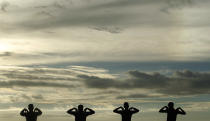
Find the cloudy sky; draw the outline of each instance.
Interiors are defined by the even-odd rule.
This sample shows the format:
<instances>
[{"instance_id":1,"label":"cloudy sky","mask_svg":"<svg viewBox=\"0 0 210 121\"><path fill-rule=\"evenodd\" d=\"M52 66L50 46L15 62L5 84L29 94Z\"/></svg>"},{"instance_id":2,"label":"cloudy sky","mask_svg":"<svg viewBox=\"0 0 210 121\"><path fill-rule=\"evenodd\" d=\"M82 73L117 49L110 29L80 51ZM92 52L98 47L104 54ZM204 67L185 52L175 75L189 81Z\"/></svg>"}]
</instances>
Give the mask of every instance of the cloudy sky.
<instances>
[{"instance_id":1,"label":"cloudy sky","mask_svg":"<svg viewBox=\"0 0 210 121\"><path fill-rule=\"evenodd\" d=\"M124 101L130 102L130 105L139 108L141 111L133 117L133 121L161 121L166 120L166 115L157 113L159 109L164 106L170 101L175 101L175 107L181 107L187 112L187 116L179 116L177 120L188 121L208 121L210 110L210 38L209 39L210 24L209 20L210 14L210 0L37 0L0 0L0 113L0 121L9 121L26 120L18 114L21 109L32 103L43 111L43 116L39 117L39 121L65 121L74 120L74 118L65 113L68 109L76 106L82 104L95 110L96 114L88 118L88 121L120 121L120 116L112 113L112 110L118 106L122 105Z\"/></svg>"}]
</instances>

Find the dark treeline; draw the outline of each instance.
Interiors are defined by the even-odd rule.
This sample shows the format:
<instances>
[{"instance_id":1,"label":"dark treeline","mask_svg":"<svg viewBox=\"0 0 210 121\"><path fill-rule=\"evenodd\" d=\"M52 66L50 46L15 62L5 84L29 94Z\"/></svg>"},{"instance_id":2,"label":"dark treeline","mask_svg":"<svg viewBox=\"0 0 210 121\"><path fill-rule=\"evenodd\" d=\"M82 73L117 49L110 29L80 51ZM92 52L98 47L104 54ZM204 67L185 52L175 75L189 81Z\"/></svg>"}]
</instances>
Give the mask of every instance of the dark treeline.
<instances>
[{"instance_id":1,"label":"dark treeline","mask_svg":"<svg viewBox=\"0 0 210 121\"><path fill-rule=\"evenodd\" d=\"M68 110L67 113L74 116L75 117L75 121L86 121L87 116L95 114L95 111L92 109L88 108L84 108L84 106L79 104L77 108L75 107ZM113 110L113 112L121 115L122 121L131 121L132 115L139 112L139 109L132 107L130 107L128 102L125 102L123 107L121 106ZM174 107L174 103L169 101L168 106L166 106L162 107L159 111L161 113L167 113L167 121L176 121L176 118L178 114L185 115L186 113L183 109L179 107L175 109ZM42 111L38 108L34 108L33 104L29 104L28 107L28 109L24 108L20 113L20 115L25 117L26 119L26 121L37 121L37 117L41 115L42 115Z\"/></svg>"}]
</instances>

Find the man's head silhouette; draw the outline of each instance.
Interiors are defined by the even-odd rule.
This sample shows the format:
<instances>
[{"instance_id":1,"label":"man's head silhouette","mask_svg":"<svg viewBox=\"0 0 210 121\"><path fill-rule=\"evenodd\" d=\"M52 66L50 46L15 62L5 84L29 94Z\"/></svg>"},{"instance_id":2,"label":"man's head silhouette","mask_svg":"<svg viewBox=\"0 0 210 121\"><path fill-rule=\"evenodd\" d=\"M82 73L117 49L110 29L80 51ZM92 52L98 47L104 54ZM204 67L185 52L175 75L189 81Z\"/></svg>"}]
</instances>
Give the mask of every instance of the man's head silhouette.
<instances>
[{"instance_id":1,"label":"man's head silhouette","mask_svg":"<svg viewBox=\"0 0 210 121\"><path fill-rule=\"evenodd\" d=\"M32 112L34 108L33 104L29 104L28 107L29 111Z\"/></svg>"},{"instance_id":2,"label":"man's head silhouette","mask_svg":"<svg viewBox=\"0 0 210 121\"><path fill-rule=\"evenodd\" d=\"M83 111L83 105L78 105L78 109L79 111Z\"/></svg>"},{"instance_id":3,"label":"man's head silhouette","mask_svg":"<svg viewBox=\"0 0 210 121\"><path fill-rule=\"evenodd\" d=\"M174 108L174 103L173 102L169 102L168 105L169 108Z\"/></svg>"},{"instance_id":4,"label":"man's head silhouette","mask_svg":"<svg viewBox=\"0 0 210 121\"><path fill-rule=\"evenodd\" d=\"M127 102L124 103L124 108L127 109L129 108L129 103Z\"/></svg>"}]
</instances>

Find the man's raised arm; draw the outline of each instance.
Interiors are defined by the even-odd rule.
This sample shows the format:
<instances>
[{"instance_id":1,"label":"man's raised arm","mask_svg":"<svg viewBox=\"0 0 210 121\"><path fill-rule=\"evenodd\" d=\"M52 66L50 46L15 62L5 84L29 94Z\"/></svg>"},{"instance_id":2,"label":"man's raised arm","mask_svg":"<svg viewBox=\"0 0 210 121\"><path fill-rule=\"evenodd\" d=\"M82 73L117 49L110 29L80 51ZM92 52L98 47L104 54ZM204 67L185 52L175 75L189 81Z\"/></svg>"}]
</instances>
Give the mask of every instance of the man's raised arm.
<instances>
[{"instance_id":1,"label":"man's raised arm","mask_svg":"<svg viewBox=\"0 0 210 121\"><path fill-rule=\"evenodd\" d=\"M35 108L34 111L38 116L42 114L42 112L39 108Z\"/></svg>"},{"instance_id":2,"label":"man's raised arm","mask_svg":"<svg viewBox=\"0 0 210 121\"><path fill-rule=\"evenodd\" d=\"M115 109L112 111L115 113L120 113L125 109L123 107L119 107Z\"/></svg>"},{"instance_id":3,"label":"man's raised arm","mask_svg":"<svg viewBox=\"0 0 210 121\"><path fill-rule=\"evenodd\" d=\"M91 115L95 113L95 111L89 108L85 108L84 110L86 114L87 115Z\"/></svg>"},{"instance_id":4,"label":"man's raised arm","mask_svg":"<svg viewBox=\"0 0 210 121\"><path fill-rule=\"evenodd\" d=\"M158 111L161 113L167 113L168 109L168 108L169 107L165 106Z\"/></svg>"},{"instance_id":5,"label":"man's raised arm","mask_svg":"<svg viewBox=\"0 0 210 121\"><path fill-rule=\"evenodd\" d=\"M25 115L29 112L28 111L25 107L20 113L21 116L27 116Z\"/></svg>"},{"instance_id":6,"label":"man's raised arm","mask_svg":"<svg viewBox=\"0 0 210 121\"><path fill-rule=\"evenodd\" d=\"M136 113L140 111L136 108L132 107L129 109L132 113Z\"/></svg>"},{"instance_id":7,"label":"man's raised arm","mask_svg":"<svg viewBox=\"0 0 210 121\"><path fill-rule=\"evenodd\" d=\"M73 109L69 109L67 112L68 114L75 115L77 111L77 109L75 108L71 108Z\"/></svg>"},{"instance_id":8,"label":"man's raised arm","mask_svg":"<svg viewBox=\"0 0 210 121\"><path fill-rule=\"evenodd\" d=\"M178 114L180 114L185 115L186 113L182 108L178 107L176 110Z\"/></svg>"}]
</instances>

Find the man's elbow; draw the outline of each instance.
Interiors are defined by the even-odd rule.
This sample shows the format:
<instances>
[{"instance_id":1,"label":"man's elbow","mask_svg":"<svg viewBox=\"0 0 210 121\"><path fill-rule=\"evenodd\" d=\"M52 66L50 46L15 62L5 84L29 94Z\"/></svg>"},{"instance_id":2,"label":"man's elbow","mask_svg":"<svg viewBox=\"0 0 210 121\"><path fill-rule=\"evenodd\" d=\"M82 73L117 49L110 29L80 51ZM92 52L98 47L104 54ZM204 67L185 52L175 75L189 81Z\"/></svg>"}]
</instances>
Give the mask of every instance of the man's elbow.
<instances>
[{"instance_id":1,"label":"man's elbow","mask_svg":"<svg viewBox=\"0 0 210 121\"><path fill-rule=\"evenodd\" d=\"M163 113L163 111L161 110L159 110L159 113Z\"/></svg>"},{"instance_id":2,"label":"man's elbow","mask_svg":"<svg viewBox=\"0 0 210 121\"><path fill-rule=\"evenodd\" d=\"M70 111L67 111L67 113L72 115L74 114Z\"/></svg>"},{"instance_id":3,"label":"man's elbow","mask_svg":"<svg viewBox=\"0 0 210 121\"><path fill-rule=\"evenodd\" d=\"M25 113L20 113L21 116L25 116Z\"/></svg>"}]
</instances>

